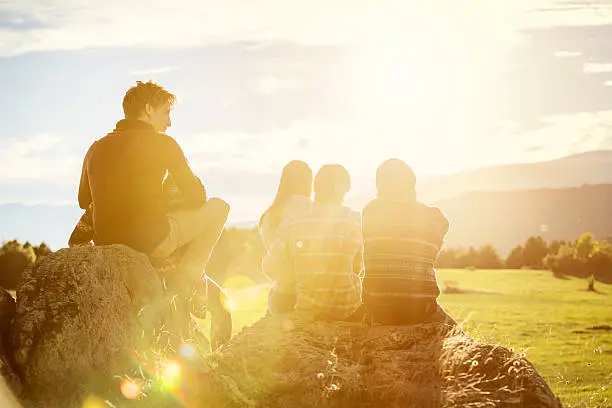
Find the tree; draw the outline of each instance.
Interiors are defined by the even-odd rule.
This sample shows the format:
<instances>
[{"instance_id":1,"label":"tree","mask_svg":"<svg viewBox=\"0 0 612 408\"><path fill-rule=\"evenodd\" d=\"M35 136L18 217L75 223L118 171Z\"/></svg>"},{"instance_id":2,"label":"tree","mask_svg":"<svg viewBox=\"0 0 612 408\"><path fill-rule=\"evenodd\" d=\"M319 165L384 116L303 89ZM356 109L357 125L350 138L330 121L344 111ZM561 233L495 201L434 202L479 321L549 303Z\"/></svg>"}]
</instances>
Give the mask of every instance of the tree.
<instances>
[{"instance_id":1,"label":"tree","mask_svg":"<svg viewBox=\"0 0 612 408\"><path fill-rule=\"evenodd\" d=\"M33 247L30 245L27 246L23 245L16 240L4 242L0 250L0 286L6 289L13 290L16 288L24 270L35 262L36 256Z\"/></svg>"},{"instance_id":2,"label":"tree","mask_svg":"<svg viewBox=\"0 0 612 408\"><path fill-rule=\"evenodd\" d=\"M462 268L472 268L476 267L476 265L478 258L478 251L472 246L470 246L467 251L465 250L460 252L457 258L457 266L455 267Z\"/></svg>"},{"instance_id":3,"label":"tree","mask_svg":"<svg viewBox=\"0 0 612 408\"><path fill-rule=\"evenodd\" d=\"M37 260L53 252L46 244L45 242L40 242L42 243L38 246L34 246L33 249L35 253L36 257L36 261Z\"/></svg>"},{"instance_id":4,"label":"tree","mask_svg":"<svg viewBox=\"0 0 612 408\"><path fill-rule=\"evenodd\" d=\"M567 276L586 277L584 273L585 269L583 263L579 261L576 255L576 248L568 243L560 247L556 255L547 255L545 259L545 264L555 275L562 276Z\"/></svg>"},{"instance_id":5,"label":"tree","mask_svg":"<svg viewBox=\"0 0 612 408\"><path fill-rule=\"evenodd\" d=\"M539 268L543 267L544 263L543 262L544 258L548 253L548 246L545 240L541 236L535 237L531 236L525 244L523 255L523 262L524 266L535 268Z\"/></svg>"},{"instance_id":6,"label":"tree","mask_svg":"<svg viewBox=\"0 0 612 408\"><path fill-rule=\"evenodd\" d=\"M480 269L500 269L503 267L503 263L499 255L496 250L493 246L489 244L482 247L478 249L478 254L474 266Z\"/></svg>"},{"instance_id":7,"label":"tree","mask_svg":"<svg viewBox=\"0 0 612 408\"><path fill-rule=\"evenodd\" d=\"M522 245L519 245L513 249L508 256L505 262L505 267L509 269L521 269L524 265L523 258L524 260L524 249Z\"/></svg>"},{"instance_id":8,"label":"tree","mask_svg":"<svg viewBox=\"0 0 612 408\"><path fill-rule=\"evenodd\" d=\"M592 274L594 279L603 283L612 283L612 244L606 242L598 241L597 249L591 256L588 267Z\"/></svg>"},{"instance_id":9,"label":"tree","mask_svg":"<svg viewBox=\"0 0 612 408\"><path fill-rule=\"evenodd\" d=\"M588 281L587 291L595 291L595 277L593 271L593 264L591 260L597 249L597 244L592 234L590 233L585 233L580 236L576 242L576 251L575 255L577 260L583 265L584 270L587 275L587 283Z\"/></svg>"},{"instance_id":10,"label":"tree","mask_svg":"<svg viewBox=\"0 0 612 408\"><path fill-rule=\"evenodd\" d=\"M446 248L439 252L436 262L436 267L441 268L454 268L458 267L457 264L457 258L459 257L461 250L457 248Z\"/></svg>"},{"instance_id":11,"label":"tree","mask_svg":"<svg viewBox=\"0 0 612 408\"><path fill-rule=\"evenodd\" d=\"M579 260L586 263L592 256L596 249L597 244L592 234L590 233L585 233L580 236L576 242L576 255Z\"/></svg>"},{"instance_id":12,"label":"tree","mask_svg":"<svg viewBox=\"0 0 612 408\"><path fill-rule=\"evenodd\" d=\"M548 249L548 254L552 255L556 255L558 252L559 248L563 245L567 244L564 240L558 241L560 240L554 240L549 244Z\"/></svg>"}]
</instances>

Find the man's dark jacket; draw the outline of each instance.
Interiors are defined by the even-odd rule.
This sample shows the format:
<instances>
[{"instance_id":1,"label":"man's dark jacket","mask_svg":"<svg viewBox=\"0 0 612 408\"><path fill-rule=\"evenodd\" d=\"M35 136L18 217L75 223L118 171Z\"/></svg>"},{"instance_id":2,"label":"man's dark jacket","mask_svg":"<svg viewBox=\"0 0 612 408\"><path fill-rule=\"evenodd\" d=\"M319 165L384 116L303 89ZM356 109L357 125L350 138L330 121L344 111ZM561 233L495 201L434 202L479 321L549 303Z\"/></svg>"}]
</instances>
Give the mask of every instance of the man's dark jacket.
<instances>
[{"instance_id":1,"label":"man's dark jacket","mask_svg":"<svg viewBox=\"0 0 612 408\"><path fill-rule=\"evenodd\" d=\"M136 120L120 120L114 131L93 143L85 156L78 194L79 204L82 209L86 209L93 203L94 242L98 245L115 244L125 244L138 251L148 254L168 235L169 227L166 215L168 210L163 195L163 180L169 172L181 192L187 207L196 208L204 204L206 200L206 192L199 178L193 174L181 149L175 140L168 135L158 132L149 124Z\"/></svg>"}]
</instances>

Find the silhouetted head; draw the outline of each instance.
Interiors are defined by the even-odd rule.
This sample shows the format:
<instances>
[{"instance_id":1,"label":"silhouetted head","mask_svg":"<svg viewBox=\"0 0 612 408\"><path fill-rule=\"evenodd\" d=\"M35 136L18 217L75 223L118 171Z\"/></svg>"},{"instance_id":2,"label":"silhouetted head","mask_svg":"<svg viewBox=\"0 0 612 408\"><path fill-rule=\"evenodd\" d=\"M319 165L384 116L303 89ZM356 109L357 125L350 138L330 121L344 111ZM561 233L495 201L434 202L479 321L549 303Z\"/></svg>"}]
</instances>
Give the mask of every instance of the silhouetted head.
<instances>
[{"instance_id":1,"label":"silhouetted head","mask_svg":"<svg viewBox=\"0 0 612 408\"><path fill-rule=\"evenodd\" d=\"M342 203L346 194L350 191L351 185L351 179L349 173L343 166L336 164L326 164L320 168L315 177L314 186L315 200L318 202Z\"/></svg>"},{"instance_id":2,"label":"silhouetted head","mask_svg":"<svg viewBox=\"0 0 612 408\"><path fill-rule=\"evenodd\" d=\"M313 173L307 163L299 160L293 160L284 167L281 174L279 186L274 200L270 207L264 213L260 219L260 226L265 215L268 215L270 224L274 228L278 227L282 219L283 210L293 195L301 195L310 198L312 191Z\"/></svg>"},{"instance_id":3,"label":"silhouetted head","mask_svg":"<svg viewBox=\"0 0 612 408\"><path fill-rule=\"evenodd\" d=\"M377 169L376 178L377 195L379 198L400 199L415 199L416 195L415 189L416 183L416 178L414 173L410 167L403 161L398 159L389 159L382 163Z\"/></svg>"},{"instance_id":4,"label":"silhouetted head","mask_svg":"<svg viewBox=\"0 0 612 408\"><path fill-rule=\"evenodd\" d=\"M161 86L151 81L145 82L137 81L136 85L131 87L126 93L123 100L123 107L125 118L130 119L140 120L150 124L159 132L165 132L166 129L171 126L170 112L176 101L176 96L166 90Z\"/></svg>"}]
</instances>

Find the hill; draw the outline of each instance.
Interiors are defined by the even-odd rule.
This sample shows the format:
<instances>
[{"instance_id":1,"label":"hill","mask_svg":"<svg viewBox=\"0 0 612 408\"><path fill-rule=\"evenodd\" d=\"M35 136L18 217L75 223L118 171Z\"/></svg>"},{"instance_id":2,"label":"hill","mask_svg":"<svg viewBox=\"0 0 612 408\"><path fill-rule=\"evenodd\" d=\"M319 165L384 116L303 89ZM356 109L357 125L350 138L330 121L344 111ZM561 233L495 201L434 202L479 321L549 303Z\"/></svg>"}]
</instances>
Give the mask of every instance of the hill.
<instances>
[{"instance_id":1,"label":"hill","mask_svg":"<svg viewBox=\"0 0 612 408\"><path fill-rule=\"evenodd\" d=\"M449 217L453 226L447 242L451 245L478 245L491 242L503 252L523 241L524 237L540 233L542 224L549 227L542 235L551 239L563 238L572 239L583 232L591 231L600 238L612 233L609 196L608 190L612 184L612 150L601 150L577 154L556 160L488 167L446 176L434 177L424 177L418 187L418 198L428 203L438 203ZM45 240L53 249L65 246L70 233L81 212L75 205L15 204L0 204L0 241L17 238L22 241L29 240L35 243ZM371 189L353 195L347 203L357 209L361 208L376 194ZM229 224L238 228L249 228L257 224L257 220L250 222L237 222ZM593 201L579 196L585 192Z\"/></svg>"},{"instance_id":2,"label":"hill","mask_svg":"<svg viewBox=\"0 0 612 408\"><path fill-rule=\"evenodd\" d=\"M601 150L576 154L555 160L531 163L525 163L486 167L474 170L428 180L419 185L418 190L420 198L427 202L435 202L451 198L472 191L498 191L577 187L587 184L612 184L612 150Z\"/></svg>"},{"instance_id":3,"label":"hill","mask_svg":"<svg viewBox=\"0 0 612 408\"><path fill-rule=\"evenodd\" d=\"M459 246L492 244L503 254L533 235L540 235L549 241L555 239L574 239L584 232L591 232L599 239L612 237L612 184L602 184L560 189L539 189L515 191L489 191L471 192L437 203L452 223L446 242L447 246Z\"/></svg>"}]
</instances>

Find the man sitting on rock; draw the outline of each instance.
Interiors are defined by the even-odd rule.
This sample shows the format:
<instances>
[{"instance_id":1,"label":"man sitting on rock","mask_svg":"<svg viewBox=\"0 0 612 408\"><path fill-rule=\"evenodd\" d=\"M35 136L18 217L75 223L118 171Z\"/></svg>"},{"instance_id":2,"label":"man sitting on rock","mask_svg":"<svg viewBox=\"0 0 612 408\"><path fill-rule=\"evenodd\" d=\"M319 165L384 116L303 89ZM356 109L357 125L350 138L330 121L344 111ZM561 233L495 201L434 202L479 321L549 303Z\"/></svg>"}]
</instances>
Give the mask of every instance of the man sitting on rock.
<instances>
[{"instance_id":1,"label":"man sitting on rock","mask_svg":"<svg viewBox=\"0 0 612 408\"><path fill-rule=\"evenodd\" d=\"M302 212L284 220L278 228L277 239L264 259L263 266L264 272L275 281L273 290L296 294L296 309L309 312L318 318L338 320L359 320L362 314L360 294L361 288L359 278L362 268L362 244L360 214L343 205L344 196L350 189L350 177L346 169L339 165L324 165L316 175L314 182L315 201L304 208Z\"/></svg>"},{"instance_id":2,"label":"man sitting on rock","mask_svg":"<svg viewBox=\"0 0 612 408\"><path fill-rule=\"evenodd\" d=\"M95 245L123 244L148 255L154 263L166 259L179 248L183 249L178 269L185 278L195 286L200 285L205 266L225 224L229 209L228 204L218 198L207 199L206 192L200 180L190 168L183 152L175 140L163 132L171 125L170 112L175 102L175 96L160 86L150 81L145 83L139 81L128 90L123 100L124 119L119 121L113 131L92 144L84 160L78 195L79 206L83 209L91 209ZM182 199L182 209L171 211L163 192L163 181L169 176L180 191Z\"/></svg>"},{"instance_id":3,"label":"man sitting on rock","mask_svg":"<svg viewBox=\"0 0 612 408\"><path fill-rule=\"evenodd\" d=\"M437 304L437 298L440 293L437 283L434 265L446 234L449 228L449 222L438 208L427 206L417 201L415 189L416 179L414 173L406 163L397 159L390 159L380 165L376 175L377 197L364 208L362 216L365 276L363 282L363 301L375 322L392 325L414 324L435 319L455 323Z\"/></svg>"}]
</instances>

